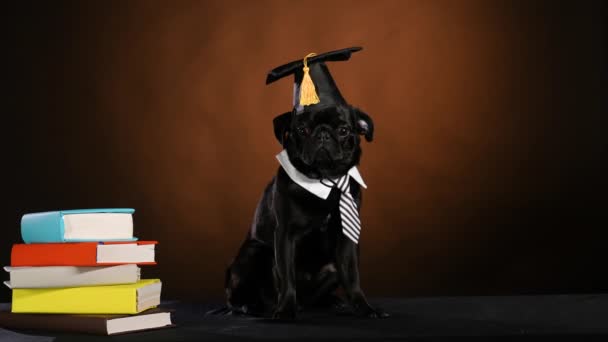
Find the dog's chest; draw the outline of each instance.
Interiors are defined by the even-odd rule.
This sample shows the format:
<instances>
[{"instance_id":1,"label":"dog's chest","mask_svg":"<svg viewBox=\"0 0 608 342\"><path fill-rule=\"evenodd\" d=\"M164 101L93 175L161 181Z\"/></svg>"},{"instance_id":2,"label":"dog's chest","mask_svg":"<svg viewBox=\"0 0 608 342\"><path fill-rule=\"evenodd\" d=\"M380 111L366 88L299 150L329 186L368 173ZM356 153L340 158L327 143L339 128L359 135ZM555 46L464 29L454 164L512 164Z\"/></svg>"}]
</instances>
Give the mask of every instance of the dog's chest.
<instances>
[{"instance_id":1,"label":"dog's chest","mask_svg":"<svg viewBox=\"0 0 608 342\"><path fill-rule=\"evenodd\" d=\"M302 188L296 184L293 185L292 197L303 211L312 216L322 216L323 219L332 212L338 209L339 205L340 193L339 189L335 188L332 189L328 197L325 199L318 197Z\"/></svg>"},{"instance_id":2,"label":"dog's chest","mask_svg":"<svg viewBox=\"0 0 608 342\"><path fill-rule=\"evenodd\" d=\"M329 225L332 215L333 214L329 213L322 222L319 226L319 230L322 232L326 232L328 229Z\"/></svg>"},{"instance_id":3,"label":"dog's chest","mask_svg":"<svg viewBox=\"0 0 608 342\"><path fill-rule=\"evenodd\" d=\"M327 231L331 225L332 219L339 215L339 191L336 189L332 189L332 191L327 199L324 200L309 193L303 194L302 200L294 211L292 211L292 222L298 222L297 226L304 231L311 231L315 230L323 232Z\"/></svg>"}]
</instances>

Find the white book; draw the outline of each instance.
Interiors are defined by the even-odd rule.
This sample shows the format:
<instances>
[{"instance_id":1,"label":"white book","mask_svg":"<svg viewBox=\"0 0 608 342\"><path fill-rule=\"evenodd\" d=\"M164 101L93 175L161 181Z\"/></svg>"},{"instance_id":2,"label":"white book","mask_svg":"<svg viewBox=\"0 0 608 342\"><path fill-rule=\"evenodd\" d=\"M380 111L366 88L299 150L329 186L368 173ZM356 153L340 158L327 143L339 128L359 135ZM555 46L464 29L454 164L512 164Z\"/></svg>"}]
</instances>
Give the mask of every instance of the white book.
<instances>
[{"instance_id":1,"label":"white book","mask_svg":"<svg viewBox=\"0 0 608 342\"><path fill-rule=\"evenodd\" d=\"M5 271L9 272L11 280L4 283L11 289L25 288L55 288L74 287L103 285L126 284L135 283L140 280L140 268L134 264L125 264L127 265L86 267L66 266L23 267L4 267Z\"/></svg>"}]
</instances>

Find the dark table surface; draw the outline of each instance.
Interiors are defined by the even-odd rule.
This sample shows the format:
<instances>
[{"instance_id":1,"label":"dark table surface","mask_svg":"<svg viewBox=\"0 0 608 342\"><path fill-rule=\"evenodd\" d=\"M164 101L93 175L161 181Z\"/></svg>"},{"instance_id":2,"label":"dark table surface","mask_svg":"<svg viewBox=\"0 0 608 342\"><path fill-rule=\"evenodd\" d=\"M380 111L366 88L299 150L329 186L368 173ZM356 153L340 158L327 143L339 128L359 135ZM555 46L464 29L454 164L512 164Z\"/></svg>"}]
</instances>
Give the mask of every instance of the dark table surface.
<instances>
[{"instance_id":1,"label":"dark table surface","mask_svg":"<svg viewBox=\"0 0 608 342\"><path fill-rule=\"evenodd\" d=\"M174 309L173 320L178 327L108 337L45 332L0 330L0 341L106 341L110 340L125 341L222 341L256 339L267 340L344 340L352 341L369 340L445 341L462 340L484 341L489 340L543 340L550 341L567 338L574 341L608 341L608 294L573 295L507 296L400 298L377 298L370 301L393 315L388 319L365 319L327 311L307 311L300 313L295 322L277 322L266 319L227 315L211 315L207 313L221 305L189 303L175 301L163 302L163 307Z\"/></svg>"}]
</instances>

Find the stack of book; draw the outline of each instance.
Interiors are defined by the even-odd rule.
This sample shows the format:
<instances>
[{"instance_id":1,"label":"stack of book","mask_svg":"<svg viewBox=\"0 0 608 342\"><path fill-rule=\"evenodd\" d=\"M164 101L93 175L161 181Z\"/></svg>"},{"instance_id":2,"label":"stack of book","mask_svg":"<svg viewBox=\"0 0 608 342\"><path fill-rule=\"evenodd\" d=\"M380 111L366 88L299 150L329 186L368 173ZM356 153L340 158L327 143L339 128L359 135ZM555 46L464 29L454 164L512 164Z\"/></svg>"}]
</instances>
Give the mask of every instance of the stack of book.
<instances>
[{"instance_id":1,"label":"stack of book","mask_svg":"<svg viewBox=\"0 0 608 342\"><path fill-rule=\"evenodd\" d=\"M161 284L160 279L141 279L139 265L155 265L155 241L138 241L133 235L133 208L114 209L94 209L58 211L26 214L21 219L21 233L24 244L14 244L11 254L11 266L4 268L10 275L10 280L4 283L12 290L11 312L0 312L0 327L68 331L100 334L107 335L172 326L170 312L156 308L160 304Z\"/></svg>"}]
</instances>

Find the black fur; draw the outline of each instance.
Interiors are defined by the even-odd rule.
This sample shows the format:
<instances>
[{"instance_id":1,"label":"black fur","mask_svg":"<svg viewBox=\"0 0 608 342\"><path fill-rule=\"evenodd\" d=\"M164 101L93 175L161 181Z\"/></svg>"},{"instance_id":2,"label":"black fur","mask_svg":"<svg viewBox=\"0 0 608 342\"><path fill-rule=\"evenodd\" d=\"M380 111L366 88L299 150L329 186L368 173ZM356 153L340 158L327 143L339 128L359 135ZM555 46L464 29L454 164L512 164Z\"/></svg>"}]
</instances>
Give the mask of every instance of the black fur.
<instances>
[{"instance_id":1,"label":"black fur","mask_svg":"<svg viewBox=\"0 0 608 342\"><path fill-rule=\"evenodd\" d=\"M321 199L294 183L280 166L277 174L266 187L256 210L253 224L236 257L226 271L225 287L229 306L232 310L257 315L270 315L274 318L294 318L300 305L306 306L331 305L339 304L340 300L335 293L337 288L341 286L348 302L358 314L370 317L387 317L386 313L373 308L368 303L359 283L359 246L342 234L339 210L339 191L334 188L326 200ZM346 174L349 169L359 164L361 152L359 135L364 135L367 141L373 140L374 126L371 117L350 105L306 111L299 115L289 111L274 118L274 132L277 139L287 151L291 162L298 170L311 178L335 178ZM359 209L361 205L361 193L359 184L351 180L351 192Z\"/></svg>"}]
</instances>

